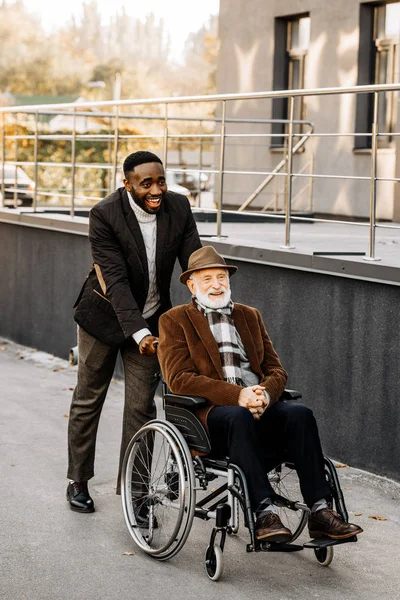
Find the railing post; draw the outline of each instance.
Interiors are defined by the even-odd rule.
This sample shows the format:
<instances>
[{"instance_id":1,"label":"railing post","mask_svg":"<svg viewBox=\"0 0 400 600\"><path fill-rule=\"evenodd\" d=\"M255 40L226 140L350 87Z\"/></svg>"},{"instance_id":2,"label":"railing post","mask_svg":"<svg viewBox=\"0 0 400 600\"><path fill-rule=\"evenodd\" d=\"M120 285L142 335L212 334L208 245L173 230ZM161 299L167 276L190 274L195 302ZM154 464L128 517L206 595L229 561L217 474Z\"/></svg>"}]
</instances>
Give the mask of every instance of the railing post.
<instances>
[{"instance_id":1,"label":"railing post","mask_svg":"<svg viewBox=\"0 0 400 600\"><path fill-rule=\"evenodd\" d=\"M111 167L113 163L112 144L111 136L112 134L112 112L109 119L108 128L108 135L110 136L107 142L108 161ZM110 173L108 179L108 194L110 194L114 191L112 183L112 172L110 169Z\"/></svg>"},{"instance_id":2,"label":"railing post","mask_svg":"<svg viewBox=\"0 0 400 600\"><path fill-rule=\"evenodd\" d=\"M5 176L5 142L6 134L5 125L6 123L5 114L3 111L2 116L2 156L1 175L2 173L1 180L1 199L0 197L1 202L0 204L3 209L5 206L5 180L4 182Z\"/></svg>"},{"instance_id":3,"label":"railing post","mask_svg":"<svg viewBox=\"0 0 400 600\"><path fill-rule=\"evenodd\" d=\"M34 151L34 188L33 207L33 211L36 212L37 208L37 197L38 175L38 113L36 110L35 115L35 128Z\"/></svg>"},{"instance_id":4,"label":"railing post","mask_svg":"<svg viewBox=\"0 0 400 600\"><path fill-rule=\"evenodd\" d=\"M277 212L278 210L279 194L279 190L278 186L279 182L279 178L276 177L274 183L274 211Z\"/></svg>"},{"instance_id":5,"label":"railing post","mask_svg":"<svg viewBox=\"0 0 400 600\"><path fill-rule=\"evenodd\" d=\"M314 176L313 178L314 170L314 149L315 148L311 147L310 169L309 188L308 210L311 213L313 209L313 194ZM312 147L313 145L313 138L311 141Z\"/></svg>"},{"instance_id":6,"label":"railing post","mask_svg":"<svg viewBox=\"0 0 400 600\"><path fill-rule=\"evenodd\" d=\"M220 144L219 169L218 201L217 211L217 237L221 237L222 225L222 211L223 189L224 164L225 146L225 131L226 109L226 100L222 100L222 117L221 121Z\"/></svg>"},{"instance_id":7,"label":"railing post","mask_svg":"<svg viewBox=\"0 0 400 600\"><path fill-rule=\"evenodd\" d=\"M168 105L166 102L165 107L165 113L164 128L163 149L163 160L164 170L168 169L167 168L168 145Z\"/></svg>"},{"instance_id":8,"label":"railing post","mask_svg":"<svg viewBox=\"0 0 400 600\"><path fill-rule=\"evenodd\" d=\"M376 209L377 175L377 166L378 126L378 111L379 93L374 91L373 119L372 130L371 159L370 174L370 204L369 227L369 251L368 256L364 257L364 260L371 261L378 261L381 259L375 257L375 245L376 223Z\"/></svg>"},{"instance_id":9,"label":"railing post","mask_svg":"<svg viewBox=\"0 0 400 600\"><path fill-rule=\"evenodd\" d=\"M14 206L16 208L18 208L18 181L17 164L15 164L14 167L14 190L13 194ZM19 162L18 161L18 138L17 140L18 133L18 113L15 113L15 125L14 129L15 137L15 163Z\"/></svg>"},{"instance_id":10,"label":"railing post","mask_svg":"<svg viewBox=\"0 0 400 600\"><path fill-rule=\"evenodd\" d=\"M71 150L71 197L70 216L74 218L75 208L75 188L76 166L76 110L74 107L73 112L73 120Z\"/></svg>"},{"instance_id":11,"label":"railing post","mask_svg":"<svg viewBox=\"0 0 400 600\"><path fill-rule=\"evenodd\" d=\"M285 238L284 245L280 247L287 249L291 249L295 247L290 245L291 208L292 194L292 173L293 169L292 165L293 161L293 129L294 107L294 97L289 95L289 117L288 140L287 170L286 179L285 202Z\"/></svg>"},{"instance_id":12,"label":"railing post","mask_svg":"<svg viewBox=\"0 0 400 600\"><path fill-rule=\"evenodd\" d=\"M200 132L199 145L199 160L198 189L198 196L196 199L196 203L195 201L196 206L201 207L201 176L202 172L203 152L203 140L202 136L203 132L202 126L202 122L200 120L199 125Z\"/></svg>"},{"instance_id":13,"label":"railing post","mask_svg":"<svg viewBox=\"0 0 400 600\"><path fill-rule=\"evenodd\" d=\"M113 167L112 173L111 188L110 193L116 190L116 179L118 163L118 153L119 131L119 105L115 105L114 129L114 138Z\"/></svg>"}]
</instances>

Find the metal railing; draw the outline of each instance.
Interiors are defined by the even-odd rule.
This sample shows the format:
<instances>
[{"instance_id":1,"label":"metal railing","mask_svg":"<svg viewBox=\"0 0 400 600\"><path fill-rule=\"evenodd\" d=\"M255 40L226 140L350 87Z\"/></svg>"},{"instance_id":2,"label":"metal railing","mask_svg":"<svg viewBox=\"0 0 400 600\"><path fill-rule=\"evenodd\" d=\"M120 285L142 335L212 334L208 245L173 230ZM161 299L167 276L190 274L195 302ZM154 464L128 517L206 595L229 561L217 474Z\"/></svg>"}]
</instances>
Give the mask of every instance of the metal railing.
<instances>
[{"instance_id":1,"label":"metal railing","mask_svg":"<svg viewBox=\"0 0 400 600\"><path fill-rule=\"evenodd\" d=\"M294 196L293 194L291 202L293 209L298 204L300 199L307 193L307 202L305 210L309 212L313 211L313 179L312 177L314 165L314 154L312 150L310 155L310 159L299 169L298 174L293 176L293 183L297 179L304 173L308 173L310 176L308 181ZM285 197L286 191L285 181L283 188L283 193L279 188L279 183L283 180L275 177L275 187L272 199L267 202L262 209L262 213L271 210L272 205L275 212L279 212L279 201L281 196ZM285 165L287 161L287 153L284 161L280 161Z\"/></svg>"},{"instance_id":2,"label":"metal railing","mask_svg":"<svg viewBox=\"0 0 400 600\"><path fill-rule=\"evenodd\" d=\"M6 161L16 165L30 165L34 167L34 179L35 187L33 207L37 209L37 196L38 168L44 165L71 167L70 215L74 216L76 194L75 184L77 170L83 167L111 170L111 188L115 183L118 166L118 145L124 140L162 139L164 165L168 168L168 147L171 140L213 140L219 142L218 168L203 169L200 158L198 171L216 175L217 182L216 236L220 237L222 233L222 214L236 212L223 208L224 180L227 175L254 175L267 177L263 181L264 188L275 176L285 177L285 191L284 214L270 214L272 218L284 219L284 239L283 248L291 249L291 226L293 221L308 221L359 225L369 227L369 239L367 260L380 260L375 256L376 232L377 227L400 229L398 225L377 223L377 181L400 182L400 177L377 177L377 153L379 136L388 134L378 132L378 105L380 92L395 92L400 90L400 84L383 84L381 85L357 86L284 91L145 99L28 106L14 106L0 108L2 116L1 136L2 172L1 195L4 204L4 167L6 160L6 139L15 140L15 161ZM369 222L317 218L292 214L293 200L293 180L302 176L312 181L317 179L369 181ZM359 93L373 93L373 119L371 132L357 133L319 133L311 130L305 134L295 133L294 102L296 97L354 94ZM293 172L293 155L299 148L299 143L315 137L358 136L371 137L371 159L369 176ZM245 136L249 137L286 138L287 154L283 160L287 171L282 171L284 164L268 171L251 171L229 170L225 168L226 143L228 138L239 138ZM255 134L227 133L227 125L234 122L241 123L248 122L272 123L267 119L231 119L227 117L227 104L236 101L273 99L288 98L289 114L287 133L267 133ZM172 122L180 118L169 114L169 106L185 104L215 103L221 116L204 118L180 117L183 121L213 122L219 126L219 132L206 133L172 134L169 128ZM164 114L150 117L163 121L163 133L155 135L132 134L126 135L120 133L120 123L125 119L150 118L142 115L124 113L123 108L130 107L164 106ZM77 144L81 141L107 141L112 151L112 161L107 164L81 164L76 162ZM57 162L51 163L38 161L38 141L46 139L71 142L71 161L67 163ZM72 133L68 135L43 135L39 133L39 116L52 113L72 117ZM94 117L100 115L109 120L111 132L107 134L80 134L77 130L77 119L82 116ZM6 119L13 115L16 124L19 114L31 115L34 119L34 134L22 136L6 134ZM18 161L18 139L32 140L34 147L34 161ZM249 199L240 208L242 214L265 214L265 212L244 211L250 203ZM92 113L91 109L101 109L104 113ZM400 135L391 131L391 138ZM300 142L294 142L300 136Z\"/></svg>"},{"instance_id":3,"label":"metal railing","mask_svg":"<svg viewBox=\"0 0 400 600\"><path fill-rule=\"evenodd\" d=\"M289 157L289 149L285 148L285 156L273 170L271 174L269 174L257 188L238 209L239 212L244 211L273 180L281 171L284 167L288 165ZM303 148L313 132L314 128L312 124L307 122L309 126L309 132L302 136L300 140L295 144L291 151L291 154L295 154ZM281 124L292 126L305 123L305 122L294 120L292 122L285 120ZM268 209L269 204L264 206L263 212ZM310 166L314 163L310 161ZM286 136L282 133L282 137Z\"/></svg>"}]
</instances>

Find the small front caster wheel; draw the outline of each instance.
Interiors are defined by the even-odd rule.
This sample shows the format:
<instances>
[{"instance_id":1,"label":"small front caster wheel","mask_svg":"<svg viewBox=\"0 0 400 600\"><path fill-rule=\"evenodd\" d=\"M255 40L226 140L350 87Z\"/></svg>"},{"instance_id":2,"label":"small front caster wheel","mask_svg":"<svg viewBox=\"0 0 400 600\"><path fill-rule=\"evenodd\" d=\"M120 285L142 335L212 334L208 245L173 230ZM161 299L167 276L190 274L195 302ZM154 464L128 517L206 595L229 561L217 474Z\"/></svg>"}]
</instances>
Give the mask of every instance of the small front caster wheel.
<instances>
[{"instance_id":1,"label":"small front caster wheel","mask_svg":"<svg viewBox=\"0 0 400 600\"><path fill-rule=\"evenodd\" d=\"M330 565L333 559L334 554L334 550L333 546L328 546L326 547L314 548L314 552L317 559L317 560L321 565L326 567Z\"/></svg>"},{"instance_id":2,"label":"small front caster wheel","mask_svg":"<svg viewBox=\"0 0 400 600\"><path fill-rule=\"evenodd\" d=\"M212 546L208 546L205 555L205 569L208 576L212 581L218 581L222 575L223 569L223 554L221 548L217 545Z\"/></svg>"}]
</instances>

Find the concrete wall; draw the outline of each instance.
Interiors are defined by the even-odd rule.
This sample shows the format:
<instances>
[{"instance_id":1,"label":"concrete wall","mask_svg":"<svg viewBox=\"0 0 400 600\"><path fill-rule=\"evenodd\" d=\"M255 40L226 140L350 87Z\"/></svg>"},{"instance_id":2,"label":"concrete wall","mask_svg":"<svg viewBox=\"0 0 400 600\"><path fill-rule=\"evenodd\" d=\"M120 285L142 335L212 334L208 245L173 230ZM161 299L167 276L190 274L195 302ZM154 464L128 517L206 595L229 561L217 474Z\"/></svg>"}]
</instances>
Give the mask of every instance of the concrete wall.
<instances>
[{"instance_id":1,"label":"concrete wall","mask_svg":"<svg viewBox=\"0 0 400 600\"><path fill-rule=\"evenodd\" d=\"M305 403L314 409L320 428L325 452L352 465L400 480L400 411L398 397L400 386L400 330L397 323L400 310L399 287L236 260L239 270L232 280L234 300L253 305L260 309L273 342L289 375L289 387L301 389ZM76 343L76 330L72 315L72 307L91 262L88 242L86 236L0 222L0 334L15 341L67 358L70 346ZM189 301L189 293L180 283L174 283L172 296L175 304Z\"/></svg>"},{"instance_id":2,"label":"concrete wall","mask_svg":"<svg viewBox=\"0 0 400 600\"><path fill-rule=\"evenodd\" d=\"M337 0L333 2L318 0L254 0L250 5L242 0L220 0L219 34L221 40L217 84L219 93L264 91L273 89L274 18L309 12L311 19L311 41L306 59L305 88L314 88L357 85L359 32L359 12L360 0ZM296 158L295 172L308 165L312 151L315 155L314 172L318 174L352 175L369 177L370 171L370 153L353 153L354 136L330 138L315 138L307 143L307 149L303 155ZM315 212L352 216L367 217L369 208L369 182L328 180L315 179L313 194L313 208ZM355 95L313 97L305 98L305 118L314 123L316 132L355 133ZM276 166L282 157L282 153L270 152L270 139L227 139L226 169L261 170L267 171ZM225 177L225 202L240 205L263 180L263 176L232 176ZM272 117L272 105L269 100L259 101L243 101L229 104L228 116L267 118ZM378 186L378 218L392 219L394 215L394 182L380 182ZM396 153L394 148L378 150L378 177L396 177ZM271 183L268 189L253 206L262 206L273 197L275 184ZM307 208L307 192L304 198L299 197L299 209ZM307 182L299 179L296 183L295 196ZM253 131L270 132L269 126L254 126ZM229 131L244 132L243 128L230 126ZM247 132L253 129L246 125Z\"/></svg>"},{"instance_id":3,"label":"concrete wall","mask_svg":"<svg viewBox=\"0 0 400 600\"><path fill-rule=\"evenodd\" d=\"M72 319L72 307L92 262L89 244L87 237L44 229L32 228L0 223L0 238L1 242L0 255L0 331L2 335L20 343L66 358L71 347L76 344L76 325Z\"/></svg>"}]
</instances>

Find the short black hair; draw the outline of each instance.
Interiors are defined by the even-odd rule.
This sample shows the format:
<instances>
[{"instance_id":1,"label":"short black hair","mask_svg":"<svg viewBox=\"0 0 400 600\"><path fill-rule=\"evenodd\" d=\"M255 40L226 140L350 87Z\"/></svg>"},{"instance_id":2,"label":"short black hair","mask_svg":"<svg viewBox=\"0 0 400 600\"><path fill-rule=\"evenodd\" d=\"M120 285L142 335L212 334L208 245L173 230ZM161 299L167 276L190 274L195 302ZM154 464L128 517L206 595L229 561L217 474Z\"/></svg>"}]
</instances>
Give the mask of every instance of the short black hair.
<instances>
[{"instance_id":1,"label":"short black hair","mask_svg":"<svg viewBox=\"0 0 400 600\"><path fill-rule=\"evenodd\" d=\"M162 161L158 156L151 152L147 151L137 151L137 152L130 154L125 160L123 164L123 170L126 177L137 166L141 164L148 163L156 162L162 165Z\"/></svg>"}]
</instances>

